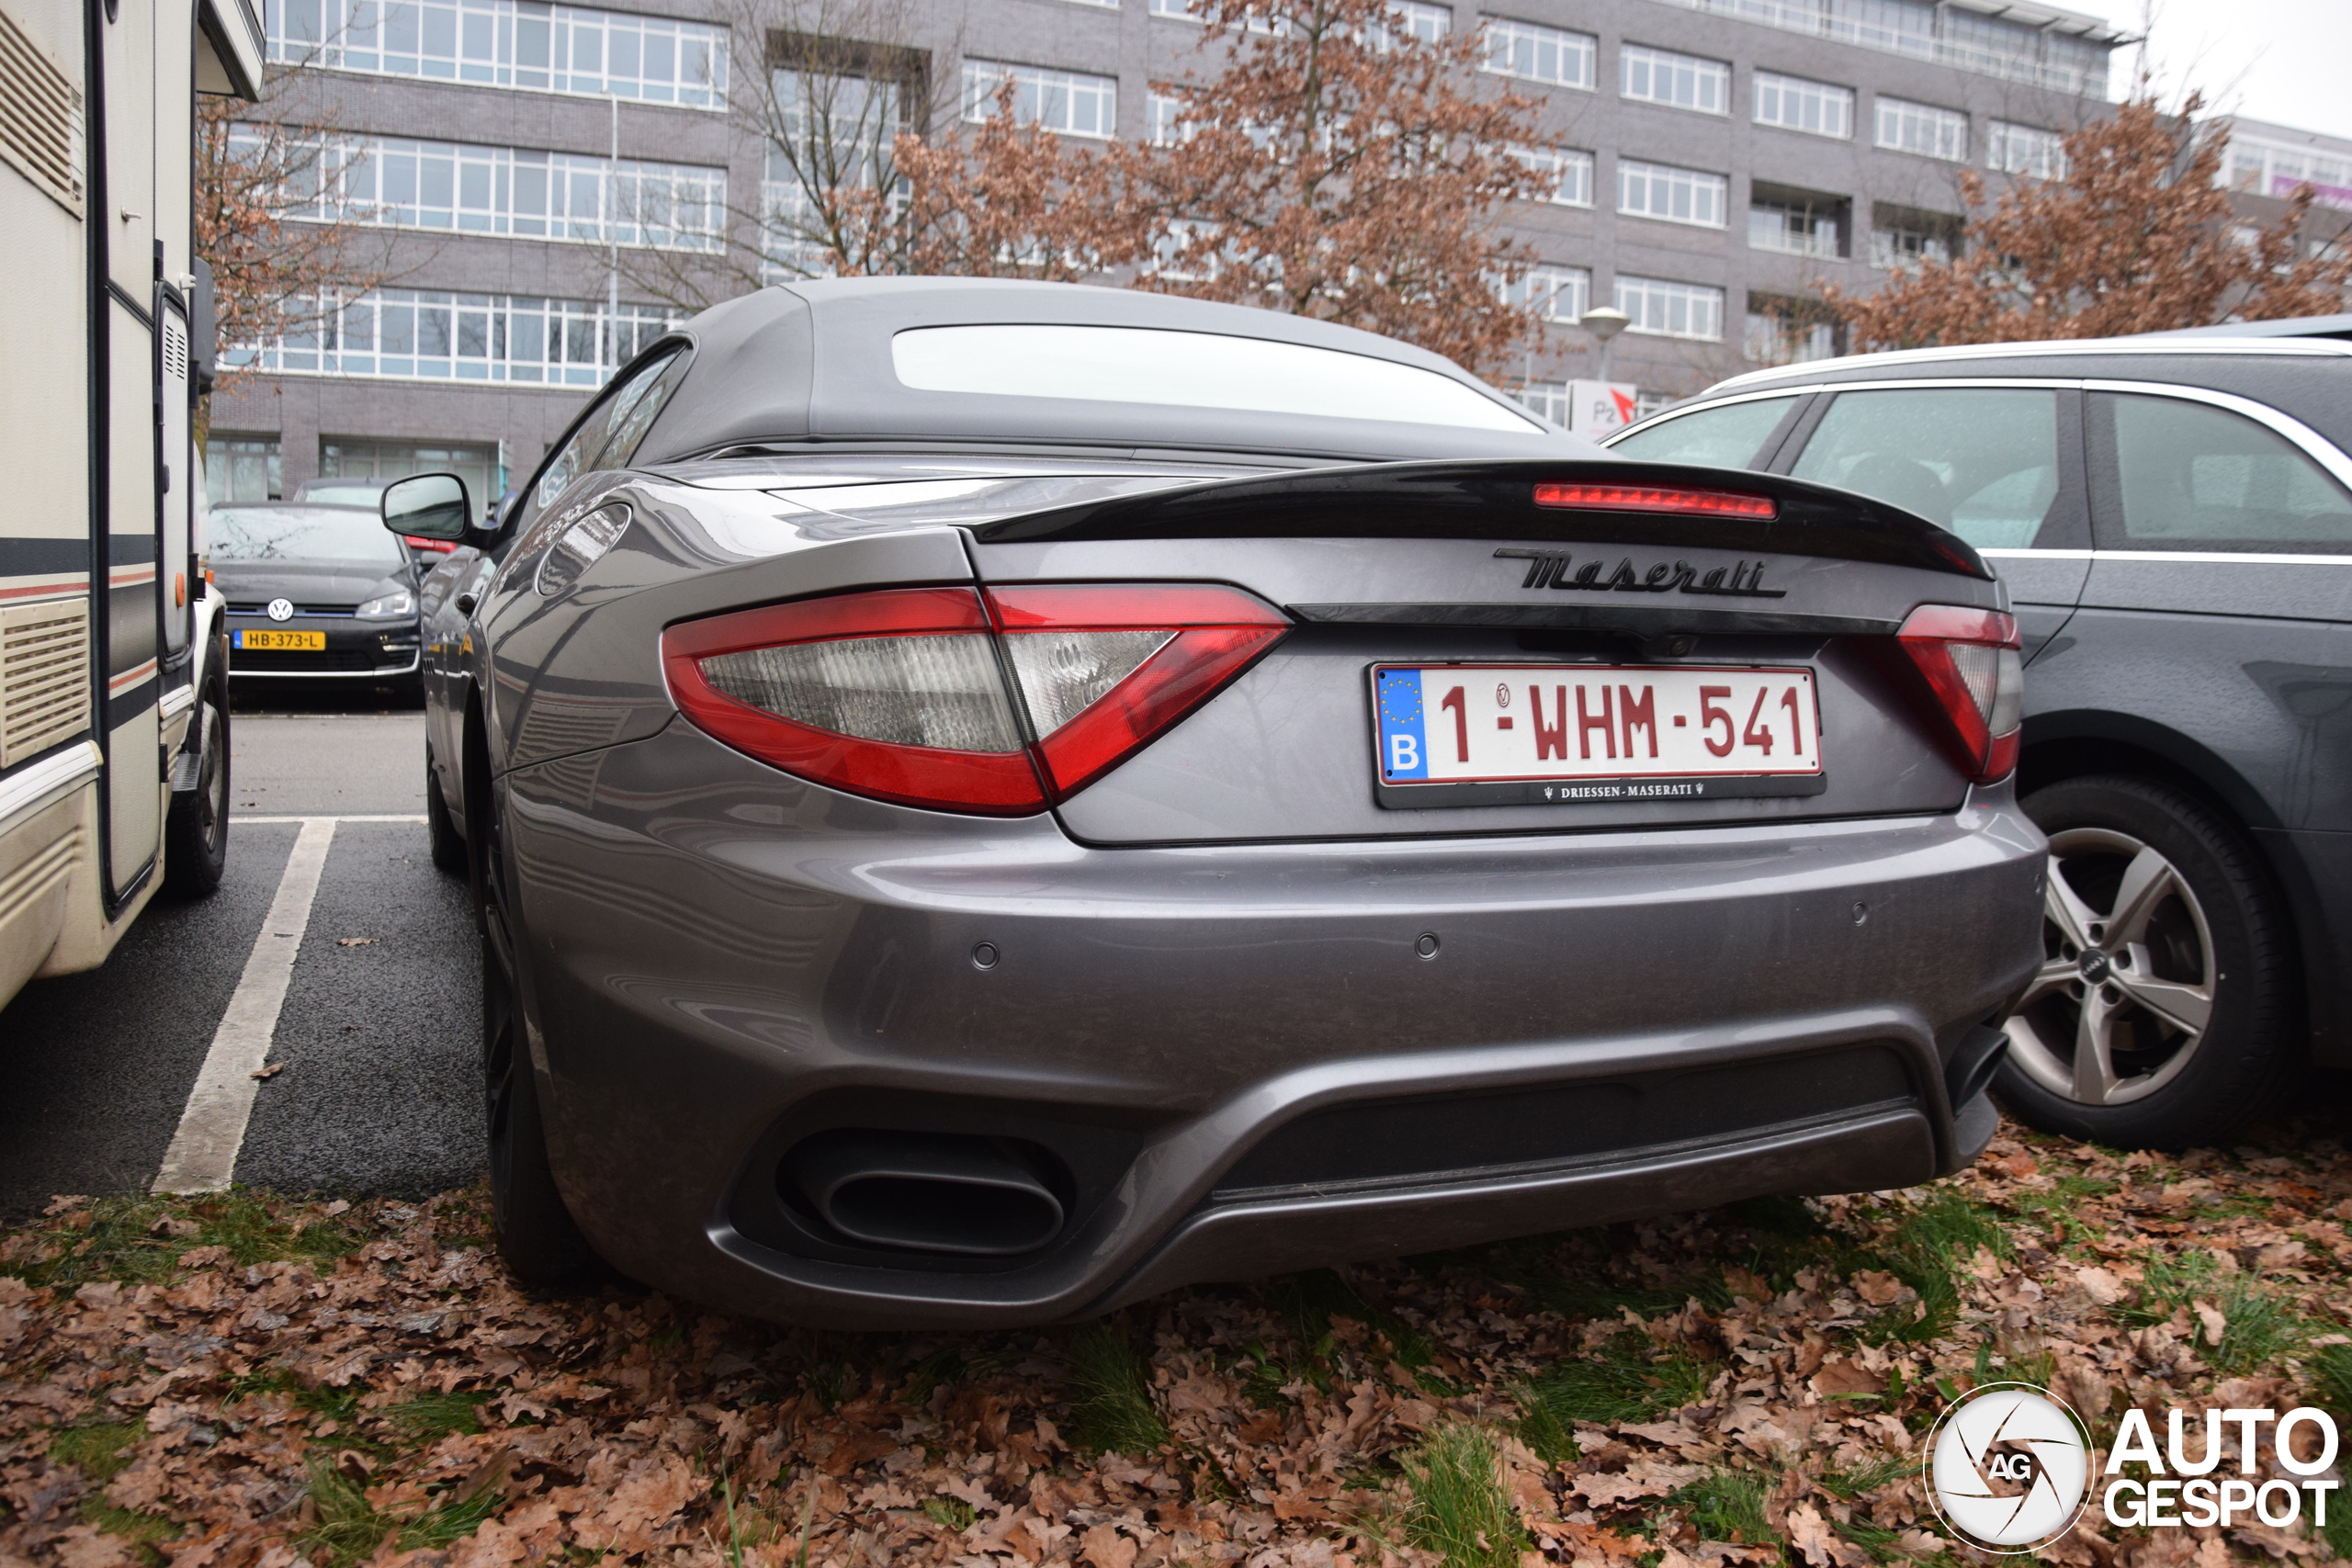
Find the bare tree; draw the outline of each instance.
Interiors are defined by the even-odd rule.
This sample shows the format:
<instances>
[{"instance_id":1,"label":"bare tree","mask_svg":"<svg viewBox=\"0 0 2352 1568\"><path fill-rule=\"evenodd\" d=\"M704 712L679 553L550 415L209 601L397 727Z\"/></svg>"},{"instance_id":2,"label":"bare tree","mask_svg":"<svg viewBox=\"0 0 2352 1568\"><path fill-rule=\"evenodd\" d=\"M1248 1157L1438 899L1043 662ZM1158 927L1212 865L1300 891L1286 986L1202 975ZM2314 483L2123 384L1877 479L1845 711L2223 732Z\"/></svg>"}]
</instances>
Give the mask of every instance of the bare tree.
<instances>
[{"instance_id":1,"label":"bare tree","mask_svg":"<svg viewBox=\"0 0 2352 1568\"><path fill-rule=\"evenodd\" d=\"M915 13L903 0L737 0L729 19L732 59L757 66L734 72L730 84L729 123L758 164L752 196L727 202L708 247L634 248L618 256L619 270L636 292L684 310L695 310L786 277L915 271L907 208L908 188L898 153L903 137L929 137L936 130L937 109L929 53L915 45Z\"/></svg>"},{"instance_id":2,"label":"bare tree","mask_svg":"<svg viewBox=\"0 0 2352 1568\"><path fill-rule=\"evenodd\" d=\"M257 346L320 326L343 299L379 286L390 274L390 235L368 236L332 197L335 180L334 129L310 102L308 65L272 65L259 103L208 96L199 101L195 140L194 249L213 269L220 337L225 346ZM220 386L251 371L223 365Z\"/></svg>"},{"instance_id":3,"label":"bare tree","mask_svg":"<svg viewBox=\"0 0 2352 1568\"><path fill-rule=\"evenodd\" d=\"M1994 201L1973 171L1959 175L1969 215L1962 237L1966 250L1948 260L1928 258L1871 295L1825 288L1825 301L1845 320L1856 348L2116 335L2215 323L2342 311L2352 279L2352 248L2342 227L2328 245L2306 247L2303 234L2314 197L2307 185L2294 192L2286 213L2267 227L2245 225L2217 178L2227 139L2226 122L2196 123L2202 99L2193 91L2167 113L2144 81L2132 102L2064 138L2065 172L2052 179L2019 178Z\"/></svg>"}]
</instances>

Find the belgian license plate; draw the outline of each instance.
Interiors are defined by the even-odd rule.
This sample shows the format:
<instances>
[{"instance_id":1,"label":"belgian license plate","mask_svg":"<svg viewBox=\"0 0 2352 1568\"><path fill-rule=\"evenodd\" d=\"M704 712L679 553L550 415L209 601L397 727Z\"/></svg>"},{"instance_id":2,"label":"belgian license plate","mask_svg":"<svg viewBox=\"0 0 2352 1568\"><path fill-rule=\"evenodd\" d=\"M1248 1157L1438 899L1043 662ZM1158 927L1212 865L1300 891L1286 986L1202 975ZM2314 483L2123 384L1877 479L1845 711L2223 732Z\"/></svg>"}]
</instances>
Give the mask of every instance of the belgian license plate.
<instances>
[{"instance_id":1,"label":"belgian license plate","mask_svg":"<svg viewBox=\"0 0 2352 1568\"><path fill-rule=\"evenodd\" d=\"M1379 665L1372 668L1376 722L1376 778L1382 805L1403 807L1448 805L1578 803L1817 794L1826 787L1814 673L1806 668L1605 666L1536 664Z\"/></svg>"},{"instance_id":2,"label":"belgian license plate","mask_svg":"<svg viewBox=\"0 0 2352 1568\"><path fill-rule=\"evenodd\" d=\"M240 628L232 632L232 644L234 649L259 651L323 651L326 647L326 635L321 631L283 630L266 628Z\"/></svg>"}]
</instances>

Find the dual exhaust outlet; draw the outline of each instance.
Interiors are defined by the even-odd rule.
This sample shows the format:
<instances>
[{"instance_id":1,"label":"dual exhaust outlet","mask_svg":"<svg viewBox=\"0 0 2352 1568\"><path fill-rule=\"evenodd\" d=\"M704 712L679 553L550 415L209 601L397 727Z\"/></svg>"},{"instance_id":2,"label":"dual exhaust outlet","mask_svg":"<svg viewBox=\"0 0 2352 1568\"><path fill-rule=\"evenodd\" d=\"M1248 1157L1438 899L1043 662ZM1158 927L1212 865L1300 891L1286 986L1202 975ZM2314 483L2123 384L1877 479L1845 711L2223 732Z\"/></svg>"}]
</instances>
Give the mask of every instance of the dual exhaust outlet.
<instances>
[{"instance_id":1,"label":"dual exhaust outlet","mask_svg":"<svg viewBox=\"0 0 2352 1568\"><path fill-rule=\"evenodd\" d=\"M879 1248L981 1258L1012 1257L1039 1250L1062 1233L1068 1215L1055 1162L1038 1146L1010 1138L870 1129L834 1129L805 1138L786 1156L778 1174L783 1196L852 1243Z\"/></svg>"}]
</instances>

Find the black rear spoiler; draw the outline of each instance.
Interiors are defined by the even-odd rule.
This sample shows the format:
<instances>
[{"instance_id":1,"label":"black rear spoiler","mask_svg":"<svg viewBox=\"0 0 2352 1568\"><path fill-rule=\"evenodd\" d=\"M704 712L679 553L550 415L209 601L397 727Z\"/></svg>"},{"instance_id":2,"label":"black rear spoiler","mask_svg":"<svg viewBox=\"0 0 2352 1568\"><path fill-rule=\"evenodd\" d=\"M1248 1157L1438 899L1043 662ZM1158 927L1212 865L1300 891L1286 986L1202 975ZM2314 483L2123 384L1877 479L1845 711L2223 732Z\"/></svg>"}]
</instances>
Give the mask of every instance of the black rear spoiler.
<instances>
[{"instance_id":1,"label":"black rear spoiler","mask_svg":"<svg viewBox=\"0 0 2352 1568\"><path fill-rule=\"evenodd\" d=\"M1469 461L1378 464L1228 480L1040 512L975 526L978 540L994 544L1131 539L1273 537L1399 538L1578 542L1786 554L1905 567L1993 581L1994 574L1967 542L1917 515L1858 494L1789 478L1746 470L1623 461ZM1771 518L1538 506L1533 497L1538 482L1698 489L1770 498L1777 504Z\"/></svg>"}]
</instances>

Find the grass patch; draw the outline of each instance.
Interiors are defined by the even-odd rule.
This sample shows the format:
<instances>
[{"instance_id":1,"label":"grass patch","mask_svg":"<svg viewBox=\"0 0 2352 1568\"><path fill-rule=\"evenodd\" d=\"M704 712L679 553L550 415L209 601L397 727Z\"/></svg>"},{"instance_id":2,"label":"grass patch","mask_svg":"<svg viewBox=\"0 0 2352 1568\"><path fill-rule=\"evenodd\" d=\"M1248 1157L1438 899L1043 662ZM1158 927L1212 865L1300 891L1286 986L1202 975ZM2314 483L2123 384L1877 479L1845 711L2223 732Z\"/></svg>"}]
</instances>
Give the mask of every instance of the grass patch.
<instances>
[{"instance_id":1,"label":"grass patch","mask_svg":"<svg viewBox=\"0 0 2352 1568\"><path fill-rule=\"evenodd\" d=\"M2352 1344L2338 1344L2321 1348L2309 1362L2312 1392L2320 1404L2336 1416L2340 1424L2352 1422Z\"/></svg>"},{"instance_id":2,"label":"grass patch","mask_svg":"<svg viewBox=\"0 0 2352 1568\"><path fill-rule=\"evenodd\" d=\"M1591 1356L1562 1361L1515 1388L1514 1396L1522 1412L1519 1433L1532 1450L1553 1463L1577 1457L1572 1427L1577 1423L1603 1426L1642 1421L1693 1403L1703 1396L1713 1377L1709 1367L1679 1348L1661 1351L1646 1336L1628 1329L1611 1337Z\"/></svg>"},{"instance_id":3,"label":"grass patch","mask_svg":"<svg viewBox=\"0 0 2352 1568\"><path fill-rule=\"evenodd\" d=\"M480 1406L482 1396L476 1393L424 1393L383 1410L382 1416L410 1444L427 1444L455 1434L474 1435L482 1429Z\"/></svg>"},{"instance_id":4,"label":"grass patch","mask_svg":"<svg viewBox=\"0 0 2352 1568\"><path fill-rule=\"evenodd\" d=\"M315 1521L297 1539L305 1554L324 1568L334 1568L367 1558L390 1536L399 1551L446 1547L469 1536L503 1506L504 1495L497 1485L485 1485L470 1496L449 1495L422 1514L403 1521L378 1512L368 1501L362 1485L337 1471L328 1455L314 1455L309 1466L309 1494Z\"/></svg>"},{"instance_id":5,"label":"grass patch","mask_svg":"<svg viewBox=\"0 0 2352 1568\"><path fill-rule=\"evenodd\" d=\"M970 1528L976 1516L972 1506L959 1499L935 1495L922 1504L922 1512L935 1523L959 1534Z\"/></svg>"},{"instance_id":6,"label":"grass patch","mask_svg":"<svg viewBox=\"0 0 2352 1568\"><path fill-rule=\"evenodd\" d=\"M1500 1483L1498 1453L1493 1436L1482 1427L1465 1424L1442 1428L1400 1461L1414 1495L1403 1518L1406 1536L1413 1545L1442 1556L1450 1568L1516 1568L1531 1544Z\"/></svg>"},{"instance_id":7,"label":"grass patch","mask_svg":"<svg viewBox=\"0 0 2352 1568\"><path fill-rule=\"evenodd\" d=\"M1073 1335L1067 1350L1072 1397L1070 1433L1073 1447L1081 1453L1118 1452L1137 1459L1156 1452L1171 1439L1170 1430L1150 1398L1148 1364L1125 1334L1108 1323L1097 1323Z\"/></svg>"},{"instance_id":8,"label":"grass patch","mask_svg":"<svg viewBox=\"0 0 2352 1568\"><path fill-rule=\"evenodd\" d=\"M1667 1503L1683 1508L1688 1521L1702 1540L1737 1542L1749 1545L1773 1545L1776 1540L1767 1515L1768 1486L1761 1478L1742 1472L1726 1471L1713 1473L1668 1495Z\"/></svg>"},{"instance_id":9,"label":"grass patch","mask_svg":"<svg viewBox=\"0 0 2352 1568\"><path fill-rule=\"evenodd\" d=\"M1272 1306L1290 1321L1309 1365L1295 1369L1283 1367L1272 1358L1258 1353L1258 1375L1272 1377L1272 1390L1303 1376L1328 1390L1329 1381L1315 1363L1327 1362L1335 1346L1331 1325L1335 1316L1359 1322L1386 1340L1393 1359L1411 1372L1425 1391L1442 1397L1454 1397L1464 1392L1429 1369L1436 1365L1437 1348L1429 1337L1386 1309L1367 1301L1333 1270L1318 1269L1279 1279L1269 1291Z\"/></svg>"},{"instance_id":10,"label":"grass patch","mask_svg":"<svg viewBox=\"0 0 2352 1568\"><path fill-rule=\"evenodd\" d=\"M1889 1456L1867 1462L1850 1471L1832 1471L1824 1472L1817 1478L1824 1488L1840 1498L1850 1502L1880 1489L1917 1468L1918 1461L1902 1456Z\"/></svg>"},{"instance_id":11,"label":"grass patch","mask_svg":"<svg viewBox=\"0 0 2352 1568\"><path fill-rule=\"evenodd\" d=\"M1870 1343L1926 1343L1945 1337L1955 1325L1961 1298L1956 1271L1982 1247L2003 1260L2015 1257L2014 1240L1996 1213L1949 1189L1906 1212L1896 1224L1891 1242L1840 1260L1846 1269L1876 1269L1889 1272L1917 1292L1918 1303L1877 1314L1865 1327L1863 1337Z\"/></svg>"},{"instance_id":12,"label":"grass patch","mask_svg":"<svg viewBox=\"0 0 2352 1568\"><path fill-rule=\"evenodd\" d=\"M52 1434L48 1453L53 1461L73 1466L89 1484L93 1493L80 1503L76 1513L85 1523L133 1544L149 1568L159 1568L165 1559L154 1547L181 1535L181 1526L167 1518L118 1506L97 1495L107 1483L130 1465L133 1447L145 1434L142 1427L133 1422L69 1427Z\"/></svg>"},{"instance_id":13,"label":"grass patch","mask_svg":"<svg viewBox=\"0 0 2352 1568\"><path fill-rule=\"evenodd\" d=\"M2203 1300L2217 1308L2226 1320L2220 1345L2212 1345L2201 1322L2195 1326L2195 1344L2215 1371L2228 1376L2253 1371L2276 1359L2305 1337L2309 1328L2284 1300L2242 1271L2224 1273L2211 1253L2199 1250L2177 1258L2156 1257L2147 1264L2138 1301L2115 1308L2117 1317L2136 1327L2166 1321L2179 1309Z\"/></svg>"},{"instance_id":14,"label":"grass patch","mask_svg":"<svg viewBox=\"0 0 2352 1568\"><path fill-rule=\"evenodd\" d=\"M317 1219L310 1204L280 1201L238 1188L197 1199L139 1197L98 1198L90 1202L81 1242L27 1258L16 1270L29 1285L71 1289L85 1283L112 1280L129 1283L164 1281L175 1274L179 1256L192 1249L220 1246L237 1267L283 1260L325 1266L356 1248L364 1237L340 1221Z\"/></svg>"},{"instance_id":15,"label":"grass patch","mask_svg":"<svg viewBox=\"0 0 2352 1568\"><path fill-rule=\"evenodd\" d=\"M48 1452L51 1461L72 1465L94 1488L102 1487L130 1463L130 1450L144 1435L143 1427L135 1422L68 1427L52 1433Z\"/></svg>"}]
</instances>

